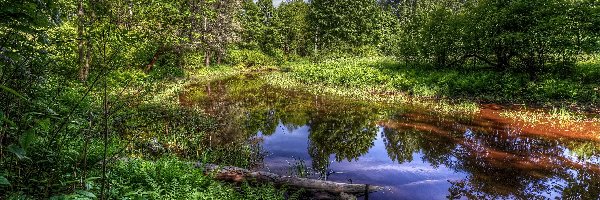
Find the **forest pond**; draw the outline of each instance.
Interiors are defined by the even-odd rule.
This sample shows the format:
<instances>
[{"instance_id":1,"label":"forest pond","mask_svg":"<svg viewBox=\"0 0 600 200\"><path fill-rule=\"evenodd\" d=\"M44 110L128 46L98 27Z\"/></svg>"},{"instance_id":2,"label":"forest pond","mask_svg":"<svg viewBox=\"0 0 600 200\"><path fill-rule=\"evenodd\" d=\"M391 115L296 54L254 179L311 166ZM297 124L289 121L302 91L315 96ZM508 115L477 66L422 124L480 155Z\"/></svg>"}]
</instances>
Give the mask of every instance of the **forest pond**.
<instances>
[{"instance_id":1,"label":"forest pond","mask_svg":"<svg viewBox=\"0 0 600 200\"><path fill-rule=\"evenodd\" d=\"M581 137L576 134L550 134L542 128L533 129L483 114L476 116L456 116L444 115L407 105L388 105L384 103L357 101L336 97L314 95L306 92L282 89L268 85L258 76L239 76L209 83L191 86L180 98L183 106L199 106L218 121L218 131L210 135L210 145L252 145L258 147L255 170L269 171L284 175L295 175L347 183L358 183L385 186L386 190L369 195L369 199L445 199L449 198L492 199L597 199L600 195L600 138L595 136Z\"/></svg>"}]
</instances>

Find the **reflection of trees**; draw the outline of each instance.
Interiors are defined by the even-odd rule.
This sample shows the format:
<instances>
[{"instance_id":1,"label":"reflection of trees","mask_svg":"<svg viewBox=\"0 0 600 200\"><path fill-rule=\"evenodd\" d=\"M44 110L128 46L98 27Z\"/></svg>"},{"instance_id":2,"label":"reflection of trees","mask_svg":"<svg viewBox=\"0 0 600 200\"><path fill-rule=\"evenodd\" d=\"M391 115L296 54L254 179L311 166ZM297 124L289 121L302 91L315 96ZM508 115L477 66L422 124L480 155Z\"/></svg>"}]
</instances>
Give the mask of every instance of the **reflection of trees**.
<instances>
[{"instance_id":1,"label":"reflection of trees","mask_svg":"<svg viewBox=\"0 0 600 200\"><path fill-rule=\"evenodd\" d=\"M429 162L434 166L439 166L440 164L447 163L452 150L454 149L455 145L452 141L445 138L433 135L429 132L423 131L419 131L412 129L403 129L402 131L385 127L383 131L384 143L389 156L392 160L400 163L407 162L411 162L413 159L412 154L420 152L424 155L422 159Z\"/></svg>"},{"instance_id":2,"label":"reflection of trees","mask_svg":"<svg viewBox=\"0 0 600 200\"><path fill-rule=\"evenodd\" d=\"M370 113L366 113L362 110L350 109L338 109L334 110L323 110L318 112L313 115L309 124L310 128L309 145L309 153L312 159L314 169L322 173L329 167L329 156L334 154L336 161L349 160L353 160L366 153L374 145L373 141L377 135L377 127L373 124Z\"/></svg>"},{"instance_id":3,"label":"reflection of trees","mask_svg":"<svg viewBox=\"0 0 600 200\"><path fill-rule=\"evenodd\" d=\"M578 170L573 172L572 176L567 178L567 185L563 188L562 197L564 199L596 199L600 198L600 175L597 170L595 173L589 170Z\"/></svg>"},{"instance_id":4,"label":"reflection of trees","mask_svg":"<svg viewBox=\"0 0 600 200\"><path fill-rule=\"evenodd\" d=\"M373 121L376 117L377 110L364 105L357 105L341 101L332 101L293 91L277 90L264 85L258 81L243 81L232 84L232 96L238 102L244 105L245 125L245 132L252 133L261 132L266 135L274 133L279 122L283 123L290 131L306 124L310 125L309 152L313 160L313 167L321 172L325 170L329 164L329 156L333 154L338 161L355 159L364 154L373 146L373 142L377 134L377 129Z\"/></svg>"},{"instance_id":5,"label":"reflection of trees","mask_svg":"<svg viewBox=\"0 0 600 200\"><path fill-rule=\"evenodd\" d=\"M580 166L570 158L565 156L565 149L570 149L572 154L584 159L597 156L600 148L598 142L582 141L563 141L523 136L519 131L478 126L417 113L406 113L384 123L383 138L388 155L391 159L400 163L412 161L414 153L420 153L423 160L431 163L434 167L445 166L458 172L468 173L465 179L453 182L449 190L454 197L459 196L475 199L491 199L504 198L533 199L550 190L560 193L567 199L594 199L600 195L600 170L589 170L590 166L599 169L597 165L592 164ZM334 101L300 93L269 88L258 81L234 80L224 87L218 82L209 87L206 95L201 94L195 95L204 99L204 110L216 117L220 129L211 139L212 144L236 144L246 142L259 131L266 135L273 134L280 122L290 130L306 125L310 126L309 145L308 151L313 161L313 168L322 173L328 168L330 156L334 155L336 161L353 160L366 153L372 146L378 130L373 122L379 118L378 109L368 105L358 105L343 101Z\"/></svg>"},{"instance_id":6,"label":"reflection of trees","mask_svg":"<svg viewBox=\"0 0 600 200\"><path fill-rule=\"evenodd\" d=\"M387 123L388 127L384 128L384 141L390 158L399 162L412 161L413 152L421 152L424 160L428 161L435 165L443 165L456 171L469 173L465 179L451 182L450 197L465 197L469 199L499 199L506 198L529 199L536 199L550 191L562 192L564 197L572 197L576 199L584 199L592 197L598 198L598 189L591 188L599 188L598 177L598 171L591 173L599 166L581 166L564 156L565 150L561 141L522 136L520 132L508 129L504 130L485 131L476 127L472 130L457 124L445 124L437 120L429 120L409 118L403 118L391 123ZM563 188L555 188L561 183L568 184ZM573 174L573 170L579 171Z\"/></svg>"},{"instance_id":7,"label":"reflection of trees","mask_svg":"<svg viewBox=\"0 0 600 200\"><path fill-rule=\"evenodd\" d=\"M275 115L277 111L266 108L252 108L258 110L253 110L245 113L247 114L245 121L245 129L244 131L250 134L254 134L260 131L265 135L269 135L273 134L276 130L278 124L278 120Z\"/></svg>"}]
</instances>

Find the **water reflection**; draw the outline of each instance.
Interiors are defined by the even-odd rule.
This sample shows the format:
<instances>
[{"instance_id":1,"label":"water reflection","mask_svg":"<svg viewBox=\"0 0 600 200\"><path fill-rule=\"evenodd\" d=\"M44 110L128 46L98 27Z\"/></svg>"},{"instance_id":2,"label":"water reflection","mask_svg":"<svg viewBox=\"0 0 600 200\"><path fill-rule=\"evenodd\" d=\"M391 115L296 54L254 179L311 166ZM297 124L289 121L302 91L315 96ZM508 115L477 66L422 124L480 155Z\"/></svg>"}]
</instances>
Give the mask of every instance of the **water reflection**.
<instances>
[{"instance_id":1,"label":"water reflection","mask_svg":"<svg viewBox=\"0 0 600 200\"><path fill-rule=\"evenodd\" d=\"M289 171L289 162L299 159L306 161L319 177L344 182L350 181L389 186L390 190L376 194L375 199L434 199L449 198L494 199L512 198L525 199L541 199L559 197L570 199L597 199L600 195L600 172L598 155L600 144L594 141L572 138L551 138L524 133L520 127L488 119L478 118L467 120L463 117L454 118L431 115L424 111L402 106L377 105L366 103L311 95L302 92L277 89L264 84L259 79L239 77L195 87L182 97L183 104L202 106L206 112L218 119L220 131L210 136L210 145L239 144L246 142L251 138L261 138L263 147L271 153L264 159L264 167L277 172Z\"/></svg>"}]
</instances>

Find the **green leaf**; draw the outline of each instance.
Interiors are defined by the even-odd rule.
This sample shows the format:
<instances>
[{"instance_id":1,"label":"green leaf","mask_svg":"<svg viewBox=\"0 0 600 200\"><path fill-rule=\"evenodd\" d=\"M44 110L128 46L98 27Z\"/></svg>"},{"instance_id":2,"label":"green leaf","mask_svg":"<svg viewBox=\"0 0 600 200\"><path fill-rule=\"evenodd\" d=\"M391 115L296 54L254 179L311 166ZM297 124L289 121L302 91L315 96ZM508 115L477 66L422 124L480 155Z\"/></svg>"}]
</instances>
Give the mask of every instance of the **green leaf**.
<instances>
[{"instance_id":1,"label":"green leaf","mask_svg":"<svg viewBox=\"0 0 600 200\"><path fill-rule=\"evenodd\" d=\"M0 186L10 186L10 182L3 176L0 176Z\"/></svg>"},{"instance_id":2,"label":"green leaf","mask_svg":"<svg viewBox=\"0 0 600 200\"><path fill-rule=\"evenodd\" d=\"M21 147L13 144L13 145L8 146L7 150L10 152L14 153L20 160L24 159L28 159L30 158L26 157L26 151Z\"/></svg>"},{"instance_id":3,"label":"green leaf","mask_svg":"<svg viewBox=\"0 0 600 200\"><path fill-rule=\"evenodd\" d=\"M93 193L83 190L77 190L76 193L83 196L90 198L96 198L96 197Z\"/></svg>"},{"instance_id":4,"label":"green leaf","mask_svg":"<svg viewBox=\"0 0 600 200\"><path fill-rule=\"evenodd\" d=\"M23 100L28 100L25 97L14 90L3 85L0 85L0 89L1 89L18 97Z\"/></svg>"},{"instance_id":5,"label":"green leaf","mask_svg":"<svg viewBox=\"0 0 600 200\"><path fill-rule=\"evenodd\" d=\"M29 148L31 144L35 141L37 137L36 136L33 129L31 129L27 131L19 138L19 143L22 148L27 149Z\"/></svg>"},{"instance_id":6,"label":"green leaf","mask_svg":"<svg viewBox=\"0 0 600 200\"><path fill-rule=\"evenodd\" d=\"M45 118L45 119L38 121L37 120L38 127L39 125L39 130L41 130L43 132L48 132L50 130L51 122L49 118Z\"/></svg>"},{"instance_id":7,"label":"green leaf","mask_svg":"<svg viewBox=\"0 0 600 200\"><path fill-rule=\"evenodd\" d=\"M5 117L3 112L0 111L0 121L1 121L5 122L9 124L13 127L16 127L16 124L12 121Z\"/></svg>"},{"instance_id":8,"label":"green leaf","mask_svg":"<svg viewBox=\"0 0 600 200\"><path fill-rule=\"evenodd\" d=\"M103 178L101 177L90 177L85 179L86 182L91 181L97 180Z\"/></svg>"}]
</instances>

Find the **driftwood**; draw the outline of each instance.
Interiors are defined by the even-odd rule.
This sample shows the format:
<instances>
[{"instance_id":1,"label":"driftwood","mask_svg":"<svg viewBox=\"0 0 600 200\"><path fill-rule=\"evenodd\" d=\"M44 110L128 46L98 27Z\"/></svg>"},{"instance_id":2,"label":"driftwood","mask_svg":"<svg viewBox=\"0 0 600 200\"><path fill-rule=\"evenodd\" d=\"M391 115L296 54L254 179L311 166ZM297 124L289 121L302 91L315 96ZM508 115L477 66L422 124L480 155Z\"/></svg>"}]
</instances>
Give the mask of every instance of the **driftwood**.
<instances>
[{"instance_id":1,"label":"driftwood","mask_svg":"<svg viewBox=\"0 0 600 200\"><path fill-rule=\"evenodd\" d=\"M203 168L206 173L214 173L217 179L221 180L239 182L246 180L253 180L261 182L271 182L277 185L283 185L300 188L312 191L317 191L328 192L338 194L344 193L351 194L365 194L365 192L375 192L383 189L383 187L363 184L350 184L334 182L288 176L283 176L268 172L258 171L252 171L240 168L227 166L220 166L212 164L207 164L197 163L195 167Z\"/></svg>"}]
</instances>

